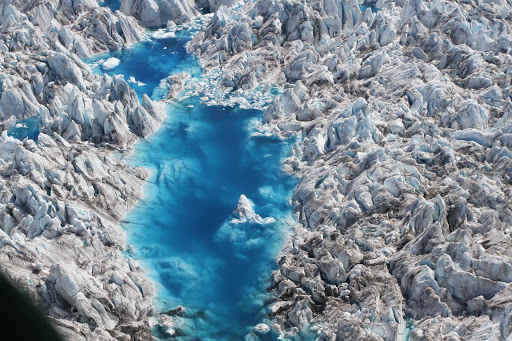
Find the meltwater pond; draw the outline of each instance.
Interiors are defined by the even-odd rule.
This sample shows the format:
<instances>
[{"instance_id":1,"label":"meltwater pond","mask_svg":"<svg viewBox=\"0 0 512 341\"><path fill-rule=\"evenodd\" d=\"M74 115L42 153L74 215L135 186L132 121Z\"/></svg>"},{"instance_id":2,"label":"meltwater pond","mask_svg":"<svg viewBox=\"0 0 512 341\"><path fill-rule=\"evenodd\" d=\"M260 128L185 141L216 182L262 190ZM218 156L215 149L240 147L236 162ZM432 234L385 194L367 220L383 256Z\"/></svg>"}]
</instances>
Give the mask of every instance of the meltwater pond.
<instances>
[{"instance_id":1,"label":"meltwater pond","mask_svg":"<svg viewBox=\"0 0 512 341\"><path fill-rule=\"evenodd\" d=\"M140 99L144 93L154 99L160 100L165 96L164 89L159 88L160 82L171 75L186 71L193 76L199 75L201 71L194 58L188 54L185 47L185 43L189 40L191 31L188 31L181 31L174 33L165 32L161 34L155 33L143 41L125 49L108 53L100 54L86 60L86 62L92 65L94 72L101 74L105 73L111 76L115 75L124 75L126 80L135 91ZM119 65L111 69L106 69L101 65L109 58L116 58L120 61Z\"/></svg>"},{"instance_id":2,"label":"meltwater pond","mask_svg":"<svg viewBox=\"0 0 512 341\"><path fill-rule=\"evenodd\" d=\"M39 124L40 120L39 115L33 117L17 121L16 125L8 129L8 135L20 140L27 138L33 140L37 143L39 134Z\"/></svg>"},{"instance_id":3,"label":"meltwater pond","mask_svg":"<svg viewBox=\"0 0 512 341\"><path fill-rule=\"evenodd\" d=\"M133 153L125 159L131 166L141 166L151 170L151 176L146 185L144 197L125 218L123 225L127 230L128 242L134 247L131 256L140 260L157 286L156 302L158 311L168 311L180 305L185 307L184 316L177 318L175 327L170 331L156 328L155 335L163 340L201 340L234 341L242 340L265 316L265 308L270 301L269 285L272 271L277 268L276 259L289 233L289 225L294 223L290 201L296 180L281 170L282 159L288 155L293 142L254 134L254 127L261 121L262 111L232 107L210 106L200 103L202 94L166 104L167 117L159 131L136 144ZM165 95L159 85L168 75L187 71L197 82L201 72L194 59L186 53L184 45L189 35L185 32L177 32L176 37L162 32L126 50L98 56L88 61L95 66L95 73L123 74L132 84L139 96L146 93L154 99L161 99ZM233 213L242 194L251 200L260 219L242 221ZM111 57L119 58L120 64L113 70L102 69L101 63ZM269 334L259 340L276 340L277 336Z\"/></svg>"},{"instance_id":4,"label":"meltwater pond","mask_svg":"<svg viewBox=\"0 0 512 341\"><path fill-rule=\"evenodd\" d=\"M288 223L292 223L290 201L294 180L280 170L281 160L288 152L289 142L268 138L250 136L250 120L262 115L260 111L201 105L195 96L185 101L168 105L169 116L162 129L153 136L137 144L134 155L129 158L130 164L146 167L153 171L147 185L145 198L127 215L125 227L130 231L130 241L135 247L136 255L149 268L150 274L162 286L159 291L158 303L161 309L184 305L195 318L183 320L183 325L178 325L176 335L183 333L193 337L182 340L241 340L263 317L264 303L270 298L264 291L269 285L270 272L276 267L275 259L287 236ZM271 217L277 220L269 223L233 222L233 212L242 193L254 202L256 213L263 217Z\"/></svg>"},{"instance_id":5,"label":"meltwater pond","mask_svg":"<svg viewBox=\"0 0 512 341\"><path fill-rule=\"evenodd\" d=\"M101 6L110 8L112 12L116 12L115 11L120 9L121 5L121 0L105 0L101 1L102 0L98 1L98 4Z\"/></svg>"}]
</instances>

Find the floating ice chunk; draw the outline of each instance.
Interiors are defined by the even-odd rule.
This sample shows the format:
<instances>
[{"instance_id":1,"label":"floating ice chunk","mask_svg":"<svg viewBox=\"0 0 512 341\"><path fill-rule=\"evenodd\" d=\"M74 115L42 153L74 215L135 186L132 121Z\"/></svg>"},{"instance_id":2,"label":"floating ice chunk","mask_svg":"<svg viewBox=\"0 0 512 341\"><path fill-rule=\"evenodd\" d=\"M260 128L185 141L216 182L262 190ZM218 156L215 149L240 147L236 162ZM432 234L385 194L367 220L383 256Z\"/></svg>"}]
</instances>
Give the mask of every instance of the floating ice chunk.
<instances>
[{"instance_id":1,"label":"floating ice chunk","mask_svg":"<svg viewBox=\"0 0 512 341\"><path fill-rule=\"evenodd\" d=\"M255 216L255 212L253 206L253 205L246 196L242 194L239 199L237 206L237 208L234 213L241 219L247 218L251 218Z\"/></svg>"},{"instance_id":2,"label":"floating ice chunk","mask_svg":"<svg viewBox=\"0 0 512 341\"><path fill-rule=\"evenodd\" d=\"M91 68L96 68L98 67L105 62L105 59L100 59L96 61L89 64Z\"/></svg>"},{"instance_id":3,"label":"floating ice chunk","mask_svg":"<svg viewBox=\"0 0 512 341\"><path fill-rule=\"evenodd\" d=\"M270 331L270 327L266 324L264 323L260 323L254 327L254 331L261 334L265 334L269 332Z\"/></svg>"},{"instance_id":4,"label":"floating ice chunk","mask_svg":"<svg viewBox=\"0 0 512 341\"><path fill-rule=\"evenodd\" d=\"M177 30L177 26L175 22L171 20L170 19L167 23L166 28L168 31L175 31Z\"/></svg>"},{"instance_id":5,"label":"floating ice chunk","mask_svg":"<svg viewBox=\"0 0 512 341\"><path fill-rule=\"evenodd\" d=\"M109 58L104 62L101 65L103 69L103 70L108 71L115 69L120 63L120 61L118 58L112 57L110 58Z\"/></svg>"},{"instance_id":6,"label":"floating ice chunk","mask_svg":"<svg viewBox=\"0 0 512 341\"><path fill-rule=\"evenodd\" d=\"M237 224L242 223L249 222L247 221L253 222L259 224L267 224L275 222L275 219L270 217L264 218L260 217L259 215L255 213L253 204L246 196L242 194L239 199L236 210L234 212L235 216L238 216L238 219L231 220L231 223Z\"/></svg>"},{"instance_id":7,"label":"floating ice chunk","mask_svg":"<svg viewBox=\"0 0 512 341\"><path fill-rule=\"evenodd\" d=\"M273 217L263 218L255 212L254 205L245 195L241 195L232 218L227 220L218 230L215 235L216 242L229 242L232 246L234 251L234 255L241 260L248 260L246 253L259 248L268 247L268 238L267 234L272 232L275 225L271 225L277 221Z\"/></svg>"},{"instance_id":8,"label":"floating ice chunk","mask_svg":"<svg viewBox=\"0 0 512 341\"><path fill-rule=\"evenodd\" d=\"M128 79L128 83L135 84L140 87L145 85L147 84L136 80L133 76L130 76Z\"/></svg>"}]
</instances>

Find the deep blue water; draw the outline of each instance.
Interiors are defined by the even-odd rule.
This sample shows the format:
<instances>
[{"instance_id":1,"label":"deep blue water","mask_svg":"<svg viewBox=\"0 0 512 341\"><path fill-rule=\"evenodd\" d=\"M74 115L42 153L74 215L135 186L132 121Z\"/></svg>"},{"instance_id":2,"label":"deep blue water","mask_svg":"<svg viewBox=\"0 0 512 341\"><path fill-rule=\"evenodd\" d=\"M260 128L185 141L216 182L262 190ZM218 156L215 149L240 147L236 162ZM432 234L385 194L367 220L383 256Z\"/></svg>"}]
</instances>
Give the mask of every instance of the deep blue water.
<instances>
[{"instance_id":1,"label":"deep blue water","mask_svg":"<svg viewBox=\"0 0 512 341\"><path fill-rule=\"evenodd\" d=\"M187 53L185 45L189 38L189 32L178 32L176 37L161 39L150 37L143 41L128 48L110 53L99 54L85 61L94 65L93 71L98 74L119 75L124 75L127 80L140 98L143 94L147 94L154 99L161 99L165 94L157 89L161 80L171 75L186 71L195 76L201 73L201 71L194 58ZM120 60L119 66L112 70L104 70L99 63L110 57L114 57Z\"/></svg>"},{"instance_id":2,"label":"deep blue water","mask_svg":"<svg viewBox=\"0 0 512 341\"><path fill-rule=\"evenodd\" d=\"M359 5L360 9L363 12L365 12L367 8L370 8L373 13L377 13L379 10L380 9L376 7L377 1L373 1L369 0L371 1L365 1Z\"/></svg>"},{"instance_id":3,"label":"deep blue water","mask_svg":"<svg viewBox=\"0 0 512 341\"><path fill-rule=\"evenodd\" d=\"M111 9L112 12L114 12L120 8L121 4L121 0L104 0L103 2L99 2L99 5L103 7L107 7Z\"/></svg>"},{"instance_id":4,"label":"deep blue water","mask_svg":"<svg viewBox=\"0 0 512 341\"><path fill-rule=\"evenodd\" d=\"M129 255L141 260L158 287L157 306L161 312L183 305L186 309L188 318L177 319L173 337L158 328L154 332L160 339L183 340L243 340L256 324L262 322L271 297L268 291L271 272L278 267L275 260L289 233L289 225L294 223L290 201L296 180L281 171L282 159L288 155L293 141L253 135L253 129L261 119L262 111L201 104L198 96L166 104L168 116L159 132L136 144L134 152L124 159L131 165L144 167L151 170L152 174L145 187L145 196L125 218L123 225L128 231L128 240L134 251ZM151 39L124 51L98 56L87 62L96 63L95 72L103 73L99 60L115 56L121 60L120 66L107 74L123 74L126 78L145 83L133 86L140 97L144 93L150 94L153 99L163 98L164 94L159 86L161 79L186 70L193 77L200 77L201 71L196 62L185 50L187 33L179 33L177 38ZM254 202L256 213L263 217L273 217L277 222L266 224L248 222L237 224L231 222L239 198L242 193ZM277 336L269 334L259 340L276 340Z\"/></svg>"},{"instance_id":5,"label":"deep blue water","mask_svg":"<svg viewBox=\"0 0 512 341\"><path fill-rule=\"evenodd\" d=\"M8 136L11 136L17 139L22 140L25 138L31 139L38 143L39 127L39 122L40 120L39 115L27 119L19 120L18 119L16 125L12 129L8 130Z\"/></svg>"},{"instance_id":6,"label":"deep blue water","mask_svg":"<svg viewBox=\"0 0 512 341\"><path fill-rule=\"evenodd\" d=\"M142 259L162 286L159 306L171 308L179 304L204 313L197 326L186 324L184 332L200 338L209 337L213 340L241 340L263 317L264 301L269 298L265 293L271 271L276 267L275 259L287 236L288 227L281 219L291 220L289 201L294 181L280 170L281 158L288 153L289 142L274 139L248 136L249 119L260 116L260 111L200 105L194 96L183 103L173 103L168 106L169 117L160 131L145 141L137 144L135 154L129 158L129 163L151 169L153 174L146 188L146 198L125 218L129 223L124 225L130 232L130 242L134 244L138 258ZM255 223L229 224L241 193L255 202L257 213L264 217L275 217L276 223L260 225Z\"/></svg>"}]
</instances>

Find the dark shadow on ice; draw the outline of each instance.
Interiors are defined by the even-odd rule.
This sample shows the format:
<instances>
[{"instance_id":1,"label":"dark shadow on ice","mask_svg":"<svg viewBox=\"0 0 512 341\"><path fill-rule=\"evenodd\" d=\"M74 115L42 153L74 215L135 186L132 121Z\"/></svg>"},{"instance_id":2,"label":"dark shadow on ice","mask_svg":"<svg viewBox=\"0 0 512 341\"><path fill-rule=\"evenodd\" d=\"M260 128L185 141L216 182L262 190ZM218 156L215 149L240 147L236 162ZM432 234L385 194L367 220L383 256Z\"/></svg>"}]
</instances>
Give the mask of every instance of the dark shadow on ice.
<instances>
[{"instance_id":1,"label":"dark shadow on ice","mask_svg":"<svg viewBox=\"0 0 512 341\"><path fill-rule=\"evenodd\" d=\"M62 339L50 323L47 317L32 303L32 299L25 293L18 290L4 275L0 273L0 302L2 302L2 308L4 311L0 320L0 327L3 335L2 340L7 340L40 341L62 341Z\"/></svg>"}]
</instances>

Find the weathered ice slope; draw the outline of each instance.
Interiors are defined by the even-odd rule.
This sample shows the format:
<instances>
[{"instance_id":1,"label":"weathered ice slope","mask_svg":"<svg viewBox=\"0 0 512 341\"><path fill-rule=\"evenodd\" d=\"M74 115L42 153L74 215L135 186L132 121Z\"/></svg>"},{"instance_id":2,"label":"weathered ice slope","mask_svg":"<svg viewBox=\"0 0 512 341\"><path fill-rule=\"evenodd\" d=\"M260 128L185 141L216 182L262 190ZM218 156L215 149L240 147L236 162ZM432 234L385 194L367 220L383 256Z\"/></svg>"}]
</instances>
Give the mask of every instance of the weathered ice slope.
<instances>
[{"instance_id":1,"label":"weathered ice slope","mask_svg":"<svg viewBox=\"0 0 512 341\"><path fill-rule=\"evenodd\" d=\"M511 335L512 287L511 192L512 186L511 35L511 3L503 0L465 1L384 1L362 4L356 1L255 0L233 11L221 6L204 32L199 33L189 46L208 70L224 69L223 84L226 88L247 90L263 84L279 84L284 90L265 111L264 120L268 130L280 134L302 133L303 144L286 162L285 167L302 178L295 191L294 205L303 226L297 228L280 260L280 270L273 275L277 298L271 309L275 317L274 331L291 336L313 322L321 340L431 340L505 340Z\"/></svg>"},{"instance_id":2,"label":"weathered ice slope","mask_svg":"<svg viewBox=\"0 0 512 341\"><path fill-rule=\"evenodd\" d=\"M235 4L238 0L121 0L121 4L120 11L128 15L134 16L140 20L144 26L151 27L158 27L167 25L169 20L176 24L182 24L190 21L204 11L216 11L221 5L230 6Z\"/></svg>"},{"instance_id":3,"label":"weathered ice slope","mask_svg":"<svg viewBox=\"0 0 512 341\"><path fill-rule=\"evenodd\" d=\"M80 59L96 53L124 47L142 39L143 31L135 19L101 7L93 0L7 1L0 3L0 269L37 301L67 340L150 340L148 317L152 310L153 287L136 262L122 255L124 248L124 234L118 222L128 210L142 195L142 184L148 175L145 170L130 168L112 156L112 150L126 149L138 139L154 132L164 116L163 107L145 96L140 103L135 93L123 78L93 75L90 70ZM21 141L7 135L25 124L32 124L39 133L38 137Z\"/></svg>"}]
</instances>

